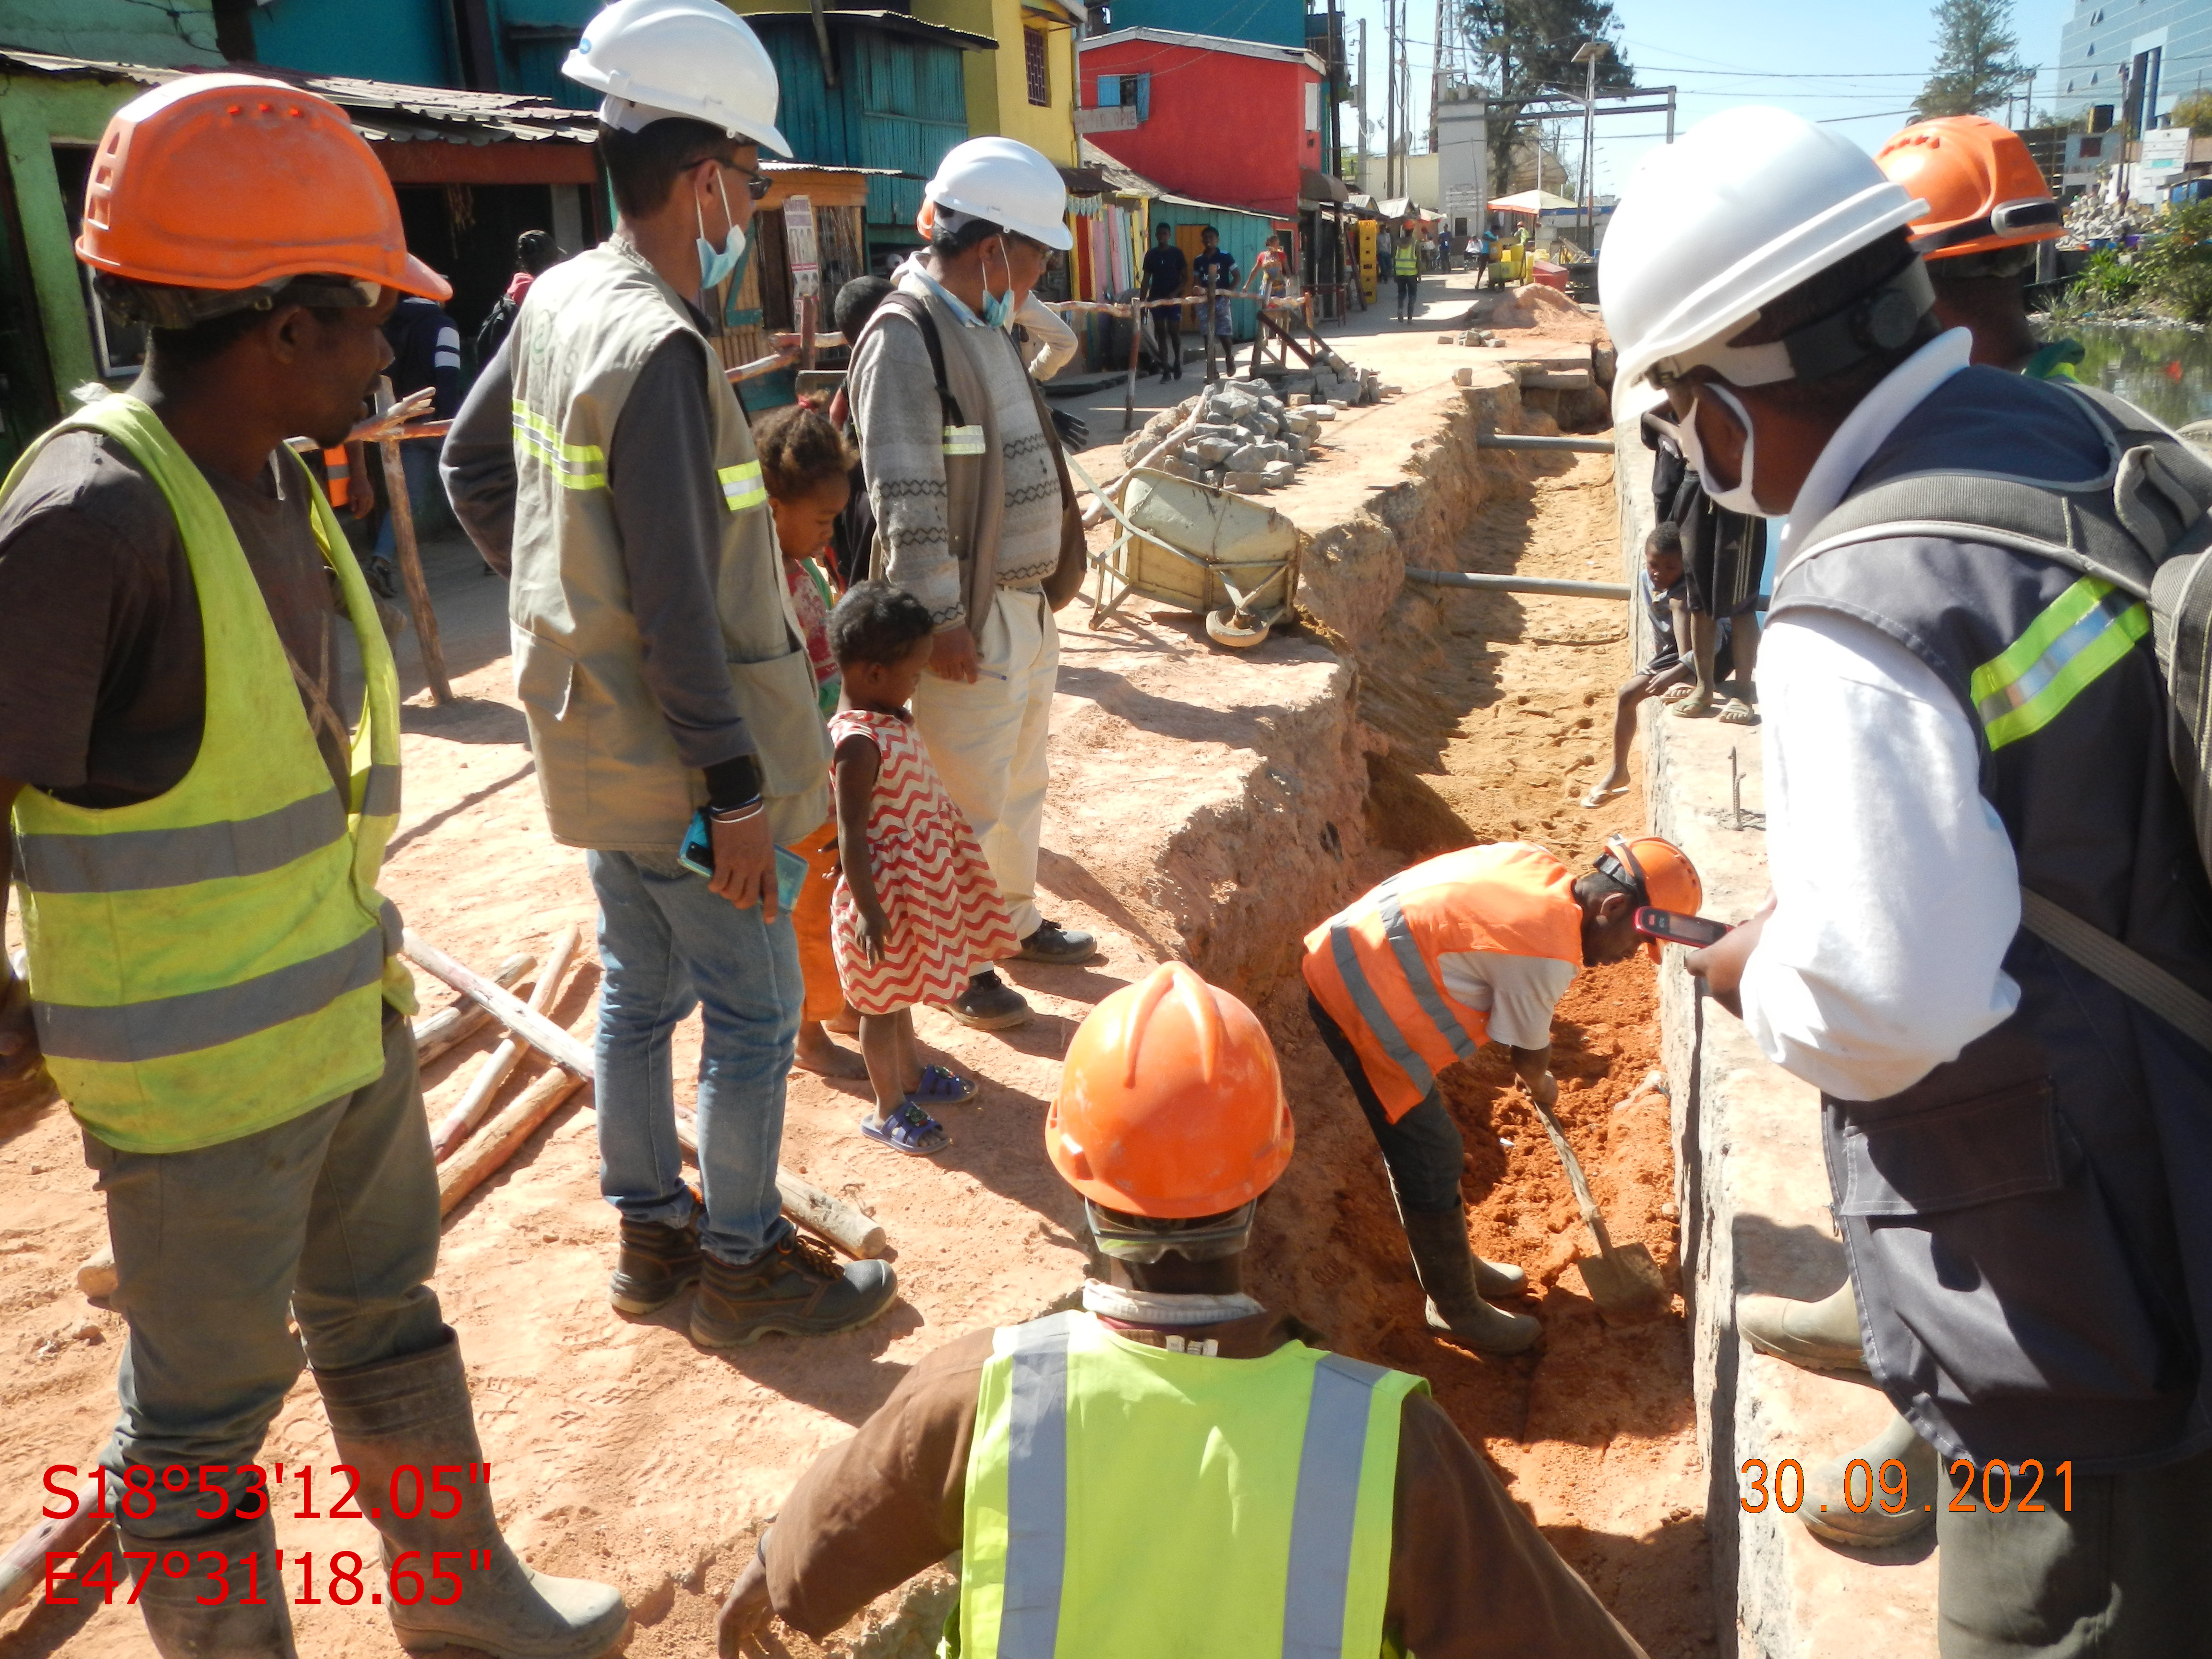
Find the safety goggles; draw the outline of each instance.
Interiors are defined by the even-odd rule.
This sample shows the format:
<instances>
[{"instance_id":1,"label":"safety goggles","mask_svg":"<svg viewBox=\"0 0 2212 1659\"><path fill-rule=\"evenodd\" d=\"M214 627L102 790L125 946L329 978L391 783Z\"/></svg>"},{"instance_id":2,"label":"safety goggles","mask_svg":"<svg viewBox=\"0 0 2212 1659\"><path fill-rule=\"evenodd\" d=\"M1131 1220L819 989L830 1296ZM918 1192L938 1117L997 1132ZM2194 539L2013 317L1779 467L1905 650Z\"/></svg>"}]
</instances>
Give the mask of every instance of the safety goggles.
<instances>
[{"instance_id":1,"label":"safety goggles","mask_svg":"<svg viewBox=\"0 0 2212 1659\"><path fill-rule=\"evenodd\" d=\"M1908 343L1934 302L1934 289L1921 260L1915 258L1903 269L1833 314L1805 325L1778 341L1745 346L1730 345L1722 339L1657 362L1646 372L1650 384L1663 389L1703 366L1736 387L1754 387L1789 380L1817 381L1844 372L1877 352L1894 349ZM1739 328L1748 327L1753 319L1747 318Z\"/></svg>"},{"instance_id":2,"label":"safety goggles","mask_svg":"<svg viewBox=\"0 0 2212 1659\"><path fill-rule=\"evenodd\" d=\"M1608 836L1605 850L1595 862L1596 871L1626 889L1637 905L1646 906L1650 903L1646 877L1625 836L1617 833Z\"/></svg>"},{"instance_id":3,"label":"safety goggles","mask_svg":"<svg viewBox=\"0 0 2212 1659\"><path fill-rule=\"evenodd\" d=\"M2017 238L2036 231L2061 227L2063 215L2058 203L2048 197L2017 199L1999 204L1986 216L1912 239L1912 249L1924 256L1990 236Z\"/></svg>"},{"instance_id":4,"label":"safety goggles","mask_svg":"<svg viewBox=\"0 0 2212 1659\"><path fill-rule=\"evenodd\" d=\"M1112 1260L1144 1264L1156 1263L1171 1252L1192 1261L1214 1260L1237 1255L1248 1248L1257 1200L1200 1226L1176 1220L1112 1216L1085 1198L1086 1220L1100 1253Z\"/></svg>"}]
</instances>

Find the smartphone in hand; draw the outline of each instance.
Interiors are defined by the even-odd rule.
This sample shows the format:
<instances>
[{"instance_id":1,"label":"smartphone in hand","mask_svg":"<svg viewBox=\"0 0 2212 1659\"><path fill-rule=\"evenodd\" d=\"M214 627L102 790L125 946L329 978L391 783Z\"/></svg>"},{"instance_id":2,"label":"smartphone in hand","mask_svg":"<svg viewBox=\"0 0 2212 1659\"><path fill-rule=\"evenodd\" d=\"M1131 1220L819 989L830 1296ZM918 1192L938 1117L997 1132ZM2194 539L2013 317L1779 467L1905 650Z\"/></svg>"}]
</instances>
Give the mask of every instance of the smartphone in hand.
<instances>
[{"instance_id":1,"label":"smartphone in hand","mask_svg":"<svg viewBox=\"0 0 2212 1659\"><path fill-rule=\"evenodd\" d=\"M715 872L708 810L702 807L696 814L677 852L679 863L686 869L711 880ZM780 909L787 914L798 902L809 872L809 866L803 857L778 844L774 850Z\"/></svg>"},{"instance_id":2,"label":"smartphone in hand","mask_svg":"<svg viewBox=\"0 0 2212 1659\"><path fill-rule=\"evenodd\" d=\"M1705 918L1647 906L1638 908L1633 923L1637 932L1659 940L1697 950L1714 945L1733 930L1729 925Z\"/></svg>"}]
</instances>

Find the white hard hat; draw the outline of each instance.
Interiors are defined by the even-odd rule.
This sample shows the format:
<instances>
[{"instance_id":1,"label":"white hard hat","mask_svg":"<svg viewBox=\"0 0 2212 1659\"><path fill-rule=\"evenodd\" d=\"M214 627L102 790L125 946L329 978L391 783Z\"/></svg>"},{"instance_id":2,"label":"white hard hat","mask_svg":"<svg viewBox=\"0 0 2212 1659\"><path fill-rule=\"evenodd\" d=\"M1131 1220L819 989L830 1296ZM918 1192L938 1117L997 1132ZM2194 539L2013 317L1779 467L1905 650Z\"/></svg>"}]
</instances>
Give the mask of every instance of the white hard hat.
<instances>
[{"instance_id":1,"label":"white hard hat","mask_svg":"<svg viewBox=\"0 0 2212 1659\"><path fill-rule=\"evenodd\" d=\"M748 24L716 0L618 0L593 16L562 67L564 76L605 94L600 117L609 125L632 131L665 117L684 117L708 123L788 157L792 149L775 125L780 91L773 62Z\"/></svg>"},{"instance_id":2,"label":"white hard hat","mask_svg":"<svg viewBox=\"0 0 2212 1659\"><path fill-rule=\"evenodd\" d=\"M1886 176L1870 156L1849 140L1780 109L1750 106L1715 114L1688 129L1675 143L1650 150L1638 162L1610 222L1600 267L1601 309L1618 349L1616 404L1656 366L1706 363L1735 384L1750 386L1793 378L1790 353L1781 343L1731 349L1724 342L1749 325L1764 305L1924 212L1924 204Z\"/></svg>"},{"instance_id":3,"label":"white hard hat","mask_svg":"<svg viewBox=\"0 0 2212 1659\"><path fill-rule=\"evenodd\" d=\"M969 139L946 153L923 194L931 203L992 222L1059 251L1072 248L1073 237L1065 222L1066 193L1065 183L1055 167L1039 151L1015 139L995 137Z\"/></svg>"}]
</instances>

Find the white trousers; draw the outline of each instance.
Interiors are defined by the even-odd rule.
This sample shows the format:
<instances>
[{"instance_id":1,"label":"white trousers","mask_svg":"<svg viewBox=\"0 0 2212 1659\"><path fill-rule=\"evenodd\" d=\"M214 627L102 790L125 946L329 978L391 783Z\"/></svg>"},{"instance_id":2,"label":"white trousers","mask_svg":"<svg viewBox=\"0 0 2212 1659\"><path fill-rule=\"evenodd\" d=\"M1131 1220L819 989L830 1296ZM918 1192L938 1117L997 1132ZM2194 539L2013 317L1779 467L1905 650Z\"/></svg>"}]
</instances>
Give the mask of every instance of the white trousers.
<instances>
[{"instance_id":1,"label":"white trousers","mask_svg":"<svg viewBox=\"0 0 2212 1659\"><path fill-rule=\"evenodd\" d=\"M1041 923L1036 901L1036 872L1048 775L1048 724L1059 663L1059 641L1054 616L1042 592L1000 589L975 642L982 673L973 685L924 674L912 698L916 728L949 793L968 817L1007 906L1017 936L1026 939Z\"/></svg>"}]
</instances>

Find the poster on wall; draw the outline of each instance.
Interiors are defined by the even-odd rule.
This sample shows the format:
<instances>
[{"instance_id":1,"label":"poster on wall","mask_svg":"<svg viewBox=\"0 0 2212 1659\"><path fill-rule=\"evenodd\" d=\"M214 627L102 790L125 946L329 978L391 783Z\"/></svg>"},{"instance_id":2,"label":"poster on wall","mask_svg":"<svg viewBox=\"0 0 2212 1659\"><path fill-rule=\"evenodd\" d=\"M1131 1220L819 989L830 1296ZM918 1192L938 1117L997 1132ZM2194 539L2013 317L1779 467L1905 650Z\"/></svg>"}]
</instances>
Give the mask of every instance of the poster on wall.
<instances>
[{"instance_id":1,"label":"poster on wall","mask_svg":"<svg viewBox=\"0 0 2212 1659\"><path fill-rule=\"evenodd\" d=\"M2192 129L2185 125L2154 129L2144 133L2138 143L2138 157L2130 184L2130 198L2138 203L2160 204L2165 201L2166 189L2184 178L2188 157Z\"/></svg>"},{"instance_id":2,"label":"poster on wall","mask_svg":"<svg viewBox=\"0 0 2212 1659\"><path fill-rule=\"evenodd\" d=\"M795 194L788 198L783 207L787 254L793 281L795 300L817 296L820 289L820 262L815 222L810 198Z\"/></svg>"}]
</instances>

